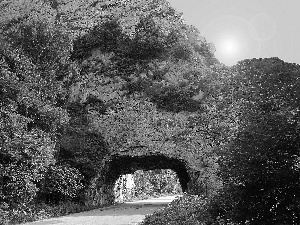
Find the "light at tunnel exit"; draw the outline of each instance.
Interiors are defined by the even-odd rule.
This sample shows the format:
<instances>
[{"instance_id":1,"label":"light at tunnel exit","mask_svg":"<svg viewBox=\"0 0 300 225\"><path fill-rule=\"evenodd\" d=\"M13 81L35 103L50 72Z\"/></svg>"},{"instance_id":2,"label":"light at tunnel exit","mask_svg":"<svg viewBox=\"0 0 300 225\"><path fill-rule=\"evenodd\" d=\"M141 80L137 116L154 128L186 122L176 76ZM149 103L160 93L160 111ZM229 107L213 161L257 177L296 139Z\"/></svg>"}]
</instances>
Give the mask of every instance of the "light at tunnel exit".
<instances>
[{"instance_id":1,"label":"light at tunnel exit","mask_svg":"<svg viewBox=\"0 0 300 225\"><path fill-rule=\"evenodd\" d=\"M121 175L115 183L114 192L115 198L115 202L123 202L127 201L143 199L160 196L167 195L173 195L182 194L182 189L178 178L176 173L172 170L168 169L159 169L155 170L150 170L146 171L140 170L135 171L133 174L127 174Z\"/></svg>"}]
</instances>

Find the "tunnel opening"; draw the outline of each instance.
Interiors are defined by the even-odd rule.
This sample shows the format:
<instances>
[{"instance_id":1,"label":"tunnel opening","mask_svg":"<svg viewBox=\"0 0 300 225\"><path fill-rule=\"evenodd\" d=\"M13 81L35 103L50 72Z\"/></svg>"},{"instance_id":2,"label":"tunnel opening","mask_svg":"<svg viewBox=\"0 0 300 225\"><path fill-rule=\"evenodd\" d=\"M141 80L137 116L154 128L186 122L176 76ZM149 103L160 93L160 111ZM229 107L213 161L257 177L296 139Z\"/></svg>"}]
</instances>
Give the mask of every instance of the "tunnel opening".
<instances>
[{"instance_id":1,"label":"tunnel opening","mask_svg":"<svg viewBox=\"0 0 300 225\"><path fill-rule=\"evenodd\" d=\"M172 186L177 186L177 191L173 192L176 194L186 192L188 183L190 180L190 178L184 161L176 158L169 157L162 155L153 155L131 156L126 155L124 156L116 155L111 157L109 161L109 166L106 175L106 183L114 187L113 191L116 199L118 198L116 187L122 185L125 190L126 186L124 180L128 186L133 185L134 181L130 181L133 183L128 185L129 180L134 180L134 176L137 180L137 178L143 176L148 176L151 181L150 175L152 175L152 181L156 179L158 183L163 181L157 179L164 176L171 180L173 179L174 185ZM139 192L137 188L131 193L126 194L133 196L136 194L135 191ZM152 192L160 193L157 185L155 190ZM153 183L152 187L147 187L155 189L155 185ZM176 181L177 182L181 185L177 185ZM146 186L141 188L147 188Z\"/></svg>"},{"instance_id":2,"label":"tunnel opening","mask_svg":"<svg viewBox=\"0 0 300 225\"><path fill-rule=\"evenodd\" d=\"M175 171L168 169L156 169L154 170L138 170L131 174L120 175L115 183L114 190L115 202L119 203L146 199L154 197L158 197L172 195L182 195L183 193L179 179Z\"/></svg>"}]
</instances>

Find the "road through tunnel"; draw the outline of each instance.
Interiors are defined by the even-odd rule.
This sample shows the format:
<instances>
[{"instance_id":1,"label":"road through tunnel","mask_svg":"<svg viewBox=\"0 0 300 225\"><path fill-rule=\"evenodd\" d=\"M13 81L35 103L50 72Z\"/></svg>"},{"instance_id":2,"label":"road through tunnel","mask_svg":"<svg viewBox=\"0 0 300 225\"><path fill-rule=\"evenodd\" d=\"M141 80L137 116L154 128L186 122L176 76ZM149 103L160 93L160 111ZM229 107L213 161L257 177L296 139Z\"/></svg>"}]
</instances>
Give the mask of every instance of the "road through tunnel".
<instances>
[{"instance_id":1,"label":"road through tunnel","mask_svg":"<svg viewBox=\"0 0 300 225\"><path fill-rule=\"evenodd\" d=\"M86 196L85 200L86 204L91 205L99 206L108 205L114 204L115 200L115 192L114 190L116 182L121 175L132 174L137 171L140 170L146 171L151 170L165 170L169 169L175 172L178 178L181 188L182 192L190 192L190 187L193 182L192 174L189 166L185 160L179 158L166 156L161 154L133 155L121 155L117 154L115 155L111 155L106 159L105 166L99 171L99 175L92 180L90 187L86 191L85 196Z\"/></svg>"},{"instance_id":2,"label":"road through tunnel","mask_svg":"<svg viewBox=\"0 0 300 225\"><path fill-rule=\"evenodd\" d=\"M109 184L114 184L117 179L118 179L120 175L128 174L132 174L138 170L145 170L166 169L170 169L174 171L177 175L183 192L187 190L187 185L190 179L189 175L187 171L186 166L183 161L175 158L171 158L161 155L148 155L146 156L113 156L110 163L109 168L110 168L107 175L106 180Z\"/></svg>"}]
</instances>

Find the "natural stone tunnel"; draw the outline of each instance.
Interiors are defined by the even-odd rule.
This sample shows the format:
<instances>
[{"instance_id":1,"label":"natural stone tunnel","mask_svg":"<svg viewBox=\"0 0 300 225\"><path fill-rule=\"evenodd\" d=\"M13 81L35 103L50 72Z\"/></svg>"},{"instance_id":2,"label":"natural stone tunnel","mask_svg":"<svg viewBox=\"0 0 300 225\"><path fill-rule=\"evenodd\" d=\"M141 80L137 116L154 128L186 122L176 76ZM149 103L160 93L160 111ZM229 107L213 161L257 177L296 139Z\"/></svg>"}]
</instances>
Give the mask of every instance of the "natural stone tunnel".
<instances>
[{"instance_id":1,"label":"natural stone tunnel","mask_svg":"<svg viewBox=\"0 0 300 225\"><path fill-rule=\"evenodd\" d=\"M114 192L114 186L116 182L120 175L131 174L138 170L170 169L174 171L177 175L183 192L190 192L189 187L189 183L191 183L192 179L187 163L183 160L173 157L166 156L161 154L134 155L112 155L107 159L103 168L99 176L95 178L86 195L86 203L94 205L108 205L113 203L115 199Z\"/></svg>"},{"instance_id":2,"label":"natural stone tunnel","mask_svg":"<svg viewBox=\"0 0 300 225\"><path fill-rule=\"evenodd\" d=\"M126 174L133 173L138 170L143 170L166 169L171 169L176 172L183 191L186 191L188 183L190 179L186 169L185 164L181 161L177 159L173 158L169 158L165 156L161 155L152 155L148 156L138 156L134 157L130 156L118 156L112 157L110 166L111 168L108 175L107 180L108 183L115 183L119 176Z\"/></svg>"}]
</instances>

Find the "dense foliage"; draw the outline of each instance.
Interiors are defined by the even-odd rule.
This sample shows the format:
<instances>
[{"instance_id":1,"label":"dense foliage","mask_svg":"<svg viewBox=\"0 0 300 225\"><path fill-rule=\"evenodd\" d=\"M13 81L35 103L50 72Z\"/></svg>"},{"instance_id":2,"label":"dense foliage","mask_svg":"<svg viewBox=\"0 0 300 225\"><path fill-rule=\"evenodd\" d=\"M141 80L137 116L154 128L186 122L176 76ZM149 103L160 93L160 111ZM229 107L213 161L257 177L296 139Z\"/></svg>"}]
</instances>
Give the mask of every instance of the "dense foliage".
<instances>
[{"instance_id":1,"label":"dense foliage","mask_svg":"<svg viewBox=\"0 0 300 225\"><path fill-rule=\"evenodd\" d=\"M226 184L220 198L222 202L221 212L226 218L230 218L237 222L243 222L248 221L252 224L297 224L300 219L299 196L298 192L300 175L299 166L299 96L299 81L300 69L299 65L285 63L277 58L246 60L236 65L234 69L239 73L235 78L236 86L232 97L236 99L236 110L240 112L239 123L239 128L234 139L226 147L220 159L221 170L220 175Z\"/></svg>"},{"instance_id":2,"label":"dense foliage","mask_svg":"<svg viewBox=\"0 0 300 225\"><path fill-rule=\"evenodd\" d=\"M167 206L158 211L154 212L154 214L150 216L146 216L145 220L140 225L153 225L151 224L163 225L167 224L174 225L195 225L208 224L212 224L213 220L211 216L208 212L208 204L206 198L202 196L192 195L184 195L181 197L176 199ZM222 224L222 220L220 219L218 224Z\"/></svg>"},{"instance_id":3,"label":"dense foliage","mask_svg":"<svg viewBox=\"0 0 300 225\"><path fill-rule=\"evenodd\" d=\"M170 154L180 153L196 165L202 165L203 169L199 173L199 196L187 196L146 220L161 224L181 224L228 224L232 223L269 224L298 224L300 220L299 191L299 81L300 69L298 65L283 62L277 58L244 60L229 69L215 59L213 45L207 42L196 28L185 24L181 16L165 0L137 1L35 1L10 1L0 2L0 185L0 213L5 224L12 212L28 212L28 208L39 208L37 204L56 204L62 201L77 209L72 203L84 201L84 191L101 171L103 160L111 153L131 149L142 148L148 151L160 150ZM137 193L167 190L169 179L174 179L167 174L162 175L166 180L157 179L157 173L152 172L147 179L152 185L138 187ZM142 180L145 173L141 172L136 178Z\"/></svg>"},{"instance_id":4,"label":"dense foliage","mask_svg":"<svg viewBox=\"0 0 300 225\"><path fill-rule=\"evenodd\" d=\"M1 44L0 52L1 56L1 78L0 82L1 102L0 132L1 138L0 154L1 180L1 189L0 196L1 206L10 211L20 208L25 209L30 205L42 201L56 202L65 199L71 199L83 187L81 183L81 176L78 170L72 166L59 164L56 158L58 148L57 143L57 131L68 123L69 116L66 110L60 106L60 102L65 98L65 92L61 74L68 71L67 53L70 49L70 42L68 38L59 27L53 27L46 23L30 21L25 21L11 28L2 27Z\"/></svg>"}]
</instances>

